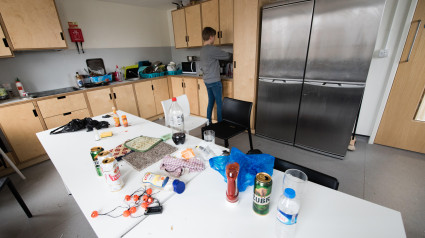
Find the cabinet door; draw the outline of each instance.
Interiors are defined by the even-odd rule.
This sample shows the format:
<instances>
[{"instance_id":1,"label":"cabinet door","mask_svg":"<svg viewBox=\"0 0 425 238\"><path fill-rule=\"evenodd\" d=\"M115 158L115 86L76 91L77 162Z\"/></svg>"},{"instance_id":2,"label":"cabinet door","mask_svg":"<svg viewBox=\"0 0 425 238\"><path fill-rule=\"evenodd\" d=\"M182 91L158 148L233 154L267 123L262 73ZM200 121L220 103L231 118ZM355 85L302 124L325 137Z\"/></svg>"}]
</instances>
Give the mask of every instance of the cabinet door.
<instances>
[{"instance_id":1,"label":"cabinet door","mask_svg":"<svg viewBox=\"0 0 425 238\"><path fill-rule=\"evenodd\" d=\"M40 120L35 112L35 108L31 102L0 108L0 121L3 131L16 154L20 163L24 162L44 154L45 152L35 133L43 131L43 129Z\"/></svg>"},{"instance_id":2,"label":"cabinet door","mask_svg":"<svg viewBox=\"0 0 425 238\"><path fill-rule=\"evenodd\" d=\"M234 5L233 0L220 0L219 4L220 28L220 43L223 44L232 44L233 42L233 7Z\"/></svg>"},{"instance_id":3,"label":"cabinet door","mask_svg":"<svg viewBox=\"0 0 425 238\"><path fill-rule=\"evenodd\" d=\"M112 111L112 107L114 107L114 104L111 91L110 88L105 88L107 89L103 89L87 92L87 94L88 100L92 110L93 116L96 116L107 113Z\"/></svg>"},{"instance_id":4,"label":"cabinet door","mask_svg":"<svg viewBox=\"0 0 425 238\"><path fill-rule=\"evenodd\" d=\"M217 34L220 30L219 25L219 7L218 0L213 0L201 3L202 13L202 30L206 27L211 27L217 31ZM220 40L217 36L216 39L214 43L214 45L216 45L220 44Z\"/></svg>"},{"instance_id":5,"label":"cabinet door","mask_svg":"<svg viewBox=\"0 0 425 238\"><path fill-rule=\"evenodd\" d=\"M122 110L123 111L134 115L137 116L139 115L137 108L136 101L133 88L133 85L129 84L130 85L126 85L114 87L112 89L116 105L118 110Z\"/></svg>"},{"instance_id":6,"label":"cabinet door","mask_svg":"<svg viewBox=\"0 0 425 238\"><path fill-rule=\"evenodd\" d=\"M173 95L171 96L176 97L177 97L184 94L183 83L183 79L178 77L171 77L171 82Z\"/></svg>"},{"instance_id":7,"label":"cabinet door","mask_svg":"<svg viewBox=\"0 0 425 238\"><path fill-rule=\"evenodd\" d=\"M201 16L200 5L198 4L199 5L195 5L185 8L186 23L186 27L188 39L188 47L191 47L202 46L202 35Z\"/></svg>"},{"instance_id":8,"label":"cabinet door","mask_svg":"<svg viewBox=\"0 0 425 238\"><path fill-rule=\"evenodd\" d=\"M44 118L44 121L48 129L50 129L64 125L70 122L71 120L76 119L83 119L90 116L88 109L86 108L87 109L76 110L78 111L67 112L60 115L53 116L48 118Z\"/></svg>"},{"instance_id":9,"label":"cabinet door","mask_svg":"<svg viewBox=\"0 0 425 238\"><path fill-rule=\"evenodd\" d=\"M161 114L164 113L163 110L162 106L161 101L166 100L170 98L168 84L168 79L166 78L162 78L160 79L152 80L153 90L154 88L154 94L156 105L156 110L157 114Z\"/></svg>"},{"instance_id":10,"label":"cabinet door","mask_svg":"<svg viewBox=\"0 0 425 238\"><path fill-rule=\"evenodd\" d=\"M9 42L6 39L6 37L3 29L1 25L0 26L0 58L7 57L13 57L13 54L9 46ZM1 22L1 18L0 20Z\"/></svg>"},{"instance_id":11,"label":"cabinet door","mask_svg":"<svg viewBox=\"0 0 425 238\"><path fill-rule=\"evenodd\" d=\"M147 119L157 115L155 101L154 97L153 88L150 80L148 81L139 82L135 84L134 84L137 100L138 105L141 117Z\"/></svg>"},{"instance_id":12,"label":"cabinet door","mask_svg":"<svg viewBox=\"0 0 425 238\"><path fill-rule=\"evenodd\" d=\"M228 80L224 80L222 81L223 89L223 97L233 98L233 82Z\"/></svg>"},{"instance_id":13,"label":"cabinet door","mask_svg":"<svg viewBox=\"0 0 425 238\"><path fill-rule=\"evenodd\" d=\"M198 91L198 79L194 78L185 78L184 81L185 93L187 96L190 106L190 110L191 114L199 115L199 110Z\"/></svg>"},{"instance_id":14,"label":"cabinet door","mask_svg":"<svg viewBox=\"0 0 425 238\"><path fill-rule=\"evenodd\" d=\"M186 10L183 9L179 10L172 11L172 18L174 35L175 47L178 48L186 48L187 46L186 35L187 37L186 28L185 11Z\"/></svg>"},{"instance_id":15,"label":"cabinet door","mask_svg":"<svg viewBox=\"0 0 425 238\"><path fill-rule=\"evenodd\" d=\"M67 46L62 30L56 9L54 0L13 0L0 0L0 12L9 35L14 49L17 50L39 49L60 48L66 48Z\"/></svg>"},{"instance_id":16,"label":"cabinet door","mask_svg":"<svg viewBox=\"0 0 425 238\"><path fill-rule=\"evenodd\" d=\"M207 116L208 98L208 94L207 89L203 80L202 79L198 79L199 91L198 89L199 107L199 115L206 118ZM216 105L215 103L212 114L212 119L216 120Z\"/></svg>"}]
</instances>

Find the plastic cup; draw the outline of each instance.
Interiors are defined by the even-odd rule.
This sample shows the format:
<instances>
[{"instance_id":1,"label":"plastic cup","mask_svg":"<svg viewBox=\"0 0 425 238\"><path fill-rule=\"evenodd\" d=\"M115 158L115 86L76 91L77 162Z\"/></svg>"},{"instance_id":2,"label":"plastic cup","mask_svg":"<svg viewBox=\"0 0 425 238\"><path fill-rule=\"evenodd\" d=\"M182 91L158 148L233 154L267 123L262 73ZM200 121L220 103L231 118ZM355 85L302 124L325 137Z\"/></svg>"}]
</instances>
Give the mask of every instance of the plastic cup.
<instances>
[{"instance_id":1,"label":"plastic cup","mask_svg":"<svg viewBox=\"0 0 425 238\"><path fill-rule=\"evenodd\" d=\"M307 175L303 172L299 170L295 169L287 169L285 173L283 179L283 191L287 188L291 188L295 191L296 197L300 199L302 197L304 190L305 185L308 180L308 179Z\"/></svg>"},{"instance_id":2,"label":"plastic cup","mask_svg":"<svg viewBox=\"0 0 425 238\"><path fill-rule=\"evenodd\" d=\"M212 130L207 130L205 131L204 132L204 141L208 143L215 144L215 132Z\"/></svg>"}]
</instances>

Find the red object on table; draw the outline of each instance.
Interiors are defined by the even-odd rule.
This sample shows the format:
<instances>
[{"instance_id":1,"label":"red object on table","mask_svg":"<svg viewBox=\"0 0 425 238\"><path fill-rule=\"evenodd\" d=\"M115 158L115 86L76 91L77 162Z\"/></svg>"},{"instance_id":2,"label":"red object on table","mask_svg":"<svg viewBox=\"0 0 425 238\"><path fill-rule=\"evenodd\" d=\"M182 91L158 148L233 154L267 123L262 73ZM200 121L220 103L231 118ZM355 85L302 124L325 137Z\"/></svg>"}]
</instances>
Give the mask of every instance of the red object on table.
<instances>
[{"instance_id":1,"label":"red object on table","mask_svg":"<svg viewBox=\"0 0 425 238\"><path fill-rule=\"evenodd\" d=\"M234 162L234 163L229 164L226 166L226 170L227 184L228 184L226 193L227 201L231 203L235 203L238 202L238 196L239 192L237 186L237 179L239 172L240 165L236 162Z\"/></svg>"}]
</instances>

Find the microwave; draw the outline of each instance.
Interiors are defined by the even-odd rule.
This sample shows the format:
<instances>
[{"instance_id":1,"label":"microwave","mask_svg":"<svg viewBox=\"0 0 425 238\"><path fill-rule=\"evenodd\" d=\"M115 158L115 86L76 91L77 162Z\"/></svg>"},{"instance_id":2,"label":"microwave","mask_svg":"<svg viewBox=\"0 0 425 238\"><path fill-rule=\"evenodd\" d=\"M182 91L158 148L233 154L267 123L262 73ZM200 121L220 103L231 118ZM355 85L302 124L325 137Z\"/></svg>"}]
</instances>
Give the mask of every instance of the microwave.
<instances>
[{"instance_id":1,"label":"microwave","mask_svg":"<svg viewBox=\"0 0 425 238\"><path fill-rule=\"evenodd\" d=\"M197 62L194 61L190 62L182 62L182 73L187 74L198 74L199 72L199 61Z\"/></svg>"}]
</instances>

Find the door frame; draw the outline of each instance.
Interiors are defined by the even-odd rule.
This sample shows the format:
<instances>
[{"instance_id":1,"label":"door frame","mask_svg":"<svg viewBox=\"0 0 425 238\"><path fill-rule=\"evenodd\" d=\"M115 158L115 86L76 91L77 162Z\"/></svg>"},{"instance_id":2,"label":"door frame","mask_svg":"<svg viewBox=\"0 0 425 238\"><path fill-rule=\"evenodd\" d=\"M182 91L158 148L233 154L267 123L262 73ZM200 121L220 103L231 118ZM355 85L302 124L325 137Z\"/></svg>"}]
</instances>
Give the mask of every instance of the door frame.
<instances>
[{"instance_id":1,"label":"door frame","mask_svg":"<svg viewBox=\"0 0 425 238\"><path fill-rule=\"evenodd\" d=\"M372 131L371 135L368 142L369 144L373 144L382 119L383 114L389 97L390 93L400 61L401 57L407 38L408 34L410 30L411 22L413 18L416 8L418 0L412 0L410 4L409 10L405 21L401 35L400 41L395 51L395 56L393 61L391 71L387 72L388 78L383 94L379 108L376 114L376 119ZM393 28L391 27L390 31Z\"/></svg>"}]
</instances>

